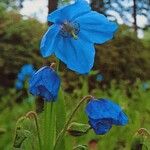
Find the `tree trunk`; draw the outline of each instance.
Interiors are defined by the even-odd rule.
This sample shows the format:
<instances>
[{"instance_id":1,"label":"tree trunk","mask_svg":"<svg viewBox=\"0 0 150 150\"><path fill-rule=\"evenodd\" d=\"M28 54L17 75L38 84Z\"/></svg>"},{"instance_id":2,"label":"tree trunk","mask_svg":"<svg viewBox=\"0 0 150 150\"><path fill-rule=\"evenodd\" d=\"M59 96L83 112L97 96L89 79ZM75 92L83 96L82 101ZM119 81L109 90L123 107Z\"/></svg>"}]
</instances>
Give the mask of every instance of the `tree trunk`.
<instances>
[{"instance_id":1,"label":"tree trunk","mask_svg":"<svg viewBox=\"0 0 150 150\"><path fill-rule=\"evenodd\" d=\"M48 14L52 12L57 9L58 4L58 0L48 0ZM38 97L36 101L36 111L37 113L41 113L44 109L44 100L40 97ZM52 22L48 22L48 26L52 25Z\"/></svg>"},{"instance_id":2,"label":"tree trunk","mask_svg":"<svg viewBox=\"0 0 150 150\"><path fill-rule=\"evenodd\" d=\"M57 9L58 4L58 0L48 0L48 13L50 13Z\"/></svg>"},{"instance_id":3,"label":"tree trunk","mask_svg":"<svg viewBox=\"0 0 150 150\"><path fill-rule=\"evenodd\" d=\"M48 0L48 14L52 12L57 9L58 4L58 0ZM51 25L53 24L50 22L48 22L49 27Z\"/></svg>"},{"instance_id":4,"label":"tree trunk","mask_svg":"<svg viewBox=\"0 0 150 150\"><path fill-rule=\"evenodd\" d=\"M135 32L137 35L137 7L136 0L133 0L133 20L134 18L133 27Z\"/></svg>"},{"instance_id":5,"label":"tree trunk","mask_svg":"<svg viewBox=\"0 0 150 150\"><path fill-rule=\"evenodd\" d=\"M104 13L104 1L102 0L91 0L91 4L92 10L96 11L100 13Z\"/></svg>"}]
</instances>

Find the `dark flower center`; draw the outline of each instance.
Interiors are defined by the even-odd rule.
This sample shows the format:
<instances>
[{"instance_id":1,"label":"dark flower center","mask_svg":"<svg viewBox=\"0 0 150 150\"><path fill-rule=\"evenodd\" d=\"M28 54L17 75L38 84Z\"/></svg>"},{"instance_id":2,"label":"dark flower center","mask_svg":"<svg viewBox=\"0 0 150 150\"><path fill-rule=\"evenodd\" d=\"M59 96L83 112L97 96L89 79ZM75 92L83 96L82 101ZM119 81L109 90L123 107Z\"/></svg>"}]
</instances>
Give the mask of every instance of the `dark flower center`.
<instances>
[{"instance_id":1,"label":"dark flower center","mask_svg":"<svg viewBox=\"0 0 150 150\"><path fill-rule=\"evenodd\" d=\"M61 25L61 29L60 34L64 37L74 37L72 38L77 39L78 37L77 36L80 30L79 24L76 22L73 23L66 21Z\"/></svg>"}]
</instances>

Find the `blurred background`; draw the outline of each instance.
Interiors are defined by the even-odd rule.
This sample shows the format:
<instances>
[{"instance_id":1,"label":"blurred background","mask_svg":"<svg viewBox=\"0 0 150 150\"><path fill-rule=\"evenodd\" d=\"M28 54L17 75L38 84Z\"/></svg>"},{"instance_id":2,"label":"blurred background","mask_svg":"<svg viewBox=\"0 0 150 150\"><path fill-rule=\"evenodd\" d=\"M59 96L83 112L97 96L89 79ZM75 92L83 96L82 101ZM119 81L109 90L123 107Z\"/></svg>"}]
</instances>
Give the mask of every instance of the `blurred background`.
<instances>
[{"instance_id":1,"label":"blurred background","mask_svg":"<svg viewBox=\"0 0 150 150\"><path fill-rule=\"evenodd\" d=\"M61 62L60 67L62 79L62 86L65 92L65 98L67 111L69 113L75 104L84 96L90 93L96 97L104 97L112 99L122 106L124 110L129 116L129 126L122 128L113 128L109 133L104 136L95 136L92 132L85 136L80 138L74 138L74 143L89 144L89 148L93 150L105 150L110 145L109 150L126 150L131 149L132 142L134 135L140 127L150 130L150 75L150 0L92 0L87 2L89 2L93 10L94 10L107 16L110 20L115 21L119 24L119 28L113 40L110 41L102 45L95 45L96 53L95 63L92 71L86 76L77 75L73 72L67 69L65 65ZM10 150L13 143L15 124L18 118L30 110L35 109L35 97L32 97L28 92L28 80L33 73L43 65L49 65L51 62L56 61L55 57L44 59L41 56L39 50L40 40L42 36L47 29L48 25L46 21L47 15L58 7L72 2L68 0L0 0L0 150ZM83 123L88 122L83 110L83 113L78 113L75 119Z\"/></svg>"}]
</instances>

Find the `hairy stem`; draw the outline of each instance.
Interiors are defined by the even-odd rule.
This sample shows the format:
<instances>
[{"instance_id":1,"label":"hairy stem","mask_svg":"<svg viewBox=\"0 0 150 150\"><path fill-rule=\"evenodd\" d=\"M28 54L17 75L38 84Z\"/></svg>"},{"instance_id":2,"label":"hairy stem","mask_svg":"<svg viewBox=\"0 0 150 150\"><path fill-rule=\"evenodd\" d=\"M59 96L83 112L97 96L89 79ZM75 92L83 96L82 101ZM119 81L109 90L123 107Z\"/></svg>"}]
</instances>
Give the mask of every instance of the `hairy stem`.
<instances>
[{"instance_id":1,"label":"hairy stem","mask_svg":"<svg viewBox=\"0 0 150 150\"><path fill-rule=\"evenodd\" d=\"M26 114L26 118L27 116L29 118L33 116L37 130L38 137L39 145L40 150L42 150L42 142L41 138L39 125L38 120L38 118L36 112L32 111L30 111L30 112Z\"/></svg>"},{"instance_id":2,"label":"hairy stem","mask_svg":"<svg viewBox=\"0 0 150 150\"><path fill-rule=\"evenodd\" d=\"M93 96L89 95L84 97L83 97L79 103L77 105L71 114L69 118L64 127L60 133L57 138L54 146L54 150L56 150L57 146L58 144L59 146L59 142L60 144L62 140L64 135L65 135L65 133L72 119L79 108L82 104L82 103L86 101L86 100L93 99Z\"/></svg>"}]
</instances>

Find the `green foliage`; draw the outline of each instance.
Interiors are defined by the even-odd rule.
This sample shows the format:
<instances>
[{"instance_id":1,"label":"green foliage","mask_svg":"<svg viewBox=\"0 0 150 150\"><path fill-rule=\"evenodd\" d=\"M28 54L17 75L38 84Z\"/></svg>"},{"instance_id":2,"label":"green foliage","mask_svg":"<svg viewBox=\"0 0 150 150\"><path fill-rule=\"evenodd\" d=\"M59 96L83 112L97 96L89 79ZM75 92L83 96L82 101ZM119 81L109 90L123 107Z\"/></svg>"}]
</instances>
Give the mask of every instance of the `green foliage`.
<instances>
[{"instance_id":1,"label":"green foliage","mask_svg":"<svg viewBox=\"0 0 150 150\"><path fill-rule=\"evenodd\" d=\"M127 79L133 82L134 81L135 81L137 77L143 80L149 79L149 67L150 59L144 54L150 55L150 51L147 51L142 42L140 39L137 39L134 33L129 27L125 26L121 26L118 31L114 39L106 44L97 46L97 52L95 64L95 68L102 72L107 82L113 79L120 80L124 79L123 80Z\"/></svg>"},{"instance_id":2,"label":"green foliage","mask_svg":"<svg viewBox=\"0 0 150 150\"><path fill-rule=\"evenodd\" d=\"M133 137L132 141L131 150L135 150L139 149L144 150L148 150L150 146L150 135L149 131L144 128L140 128L135 134Z\"/></svg>"},{"instance_id":3,"label":"green foliage","mask_svg":"<svg viewBox=\"0 0 150 150\"><path fill-rule=\"evenodd\" d=\"M66 111L65 102L63 90L60 88L58 98L58 102L56 106L56 135L59 136L57 135L61 132L62 128L63 127L64 127L66 120ZM57 148L58 150L62 148L63 149L65 149L65 140L63 139L59 147Z\"/></svg>"},{"instance_id":4,"label":"green foliage","mask_svg":"<svg viewBox=\"0 0 150 150\"><path fill-rule=\"evenodd\" d=\"M69 134L76 137L77 136L81 136L87 134L87 133L91 127L89 124L81 124L83 123L72 122L69 126L67 130Z\"/></svg>"},{"instance_id":5,"label":"green foliage","mask_svg":"<svg viewBox=\"0 0 150 150\"><path fill-rule=\"evenodd\" d=\"M1 19L0 26L0 48L1 52L0 59L0 72L1 72L0 76L0 80L1 84L5 86L12 85L16 76L16 75L23 64L30 63L36 65L34 66L38 66L42 64L43 60L39 55L39 51L38 49L41 36L45 28L46 27L34 19L23 19L21 15L14 11L7 12L2 8L0 6L0 21Z\"/></svg>"},{"instance_id":6,"label":"green foliage","mask_svg":"<svg viewBox=\"0 0 150 150\"><path fill-rule=\"evenodd\" d=\"M150 43L149 45L150 41L150 28L148 28L144 33L144 37L143 41L144 45L148 48L150 48Z\"/></svg>"},{"instance_id":7,"label":"green foliage","mask_svg":"<svg viewBox=\"0 0 150 150\"><path fill-rule=\"evenodd\" d=\"M75 147L78 145L88 145L92 139L97 139L98 143L98 148L104 150L110 145L109 150L130 149L132 144L132 140L135 134L139 128L145 128L150 131L149 126L150 122L149 118L150 112L150 105L149 100L150 90L144 90L141 85L142 85L139 79L135 84L131 86L127 86L127 82L123 82L119 84L113 81L110 86L107 90L99 89L93 89L90 94L91 94L97 98L103 97L112 99L120 105L121 105L124 110L127 114L129 118L129 124L124 127L113 127L110 132L103 136L96 136L92 129L85 135L77 138L71 137L66 132L66 144L71 147ZM13 104L9 107L7 107L1 103L1 108L6 107L3 109L1 109L0 118L0 128L6 130L0 136L1 140L0 145L0 149L9 150L13 143L15 128L16 121L24 114L30 110L33 110L34 101L30 102L26 100L30 98L23 99L23 103L19 104L14 103L14 98L12 94L11 90L8 91L7 96L8 98L4 100ZM75 105L80 101L82 93L88 88L84 84L83 87L76 89L71 95L71 96L66 93L64 98L66 103L67 117L70 113L72 109L73 110ZM73 119L73 121L78 122L85 124L88 122L87 118L84 111L84 106L82 106L76 115ZM32 146L28 143L32 144L30 138L24 144L24 145ZM43 114L40 114L38 119L43 120ZM44 137L43 133L42 134Z\"/></svg>"},{"instance_id":8,"label":"green foliage","mask_svg":"<svg viewBox=\"0 0 150 150\"><path fill-rule=\"evenodd\" d=\"M15 11L6 11L4 7L1 6L0 9L0 48L1 52L0 59L0 81L1 85L8 87L13 85L16 75L23 64L30 63L34 65L39 68L43 64L47 64L47 60L41 58L39 50L39 46L40 40L46 28L46 25L40 23L36 20L31 18L25 18L20 15ZM96 56L94 68L105 76L106 83L115 78L118 81L122 79L127 79L131 81L136 81L134 80L138 77L144 80L150 79L148 78L150 61L149 55L150 56L147 46L141 40L136 38L136 37L130 28L125 26L121 26L114 39L114 40L103 45L96 45ZM70 91L74 88L75 82L73 81L78 81L78 78L79 77L68 71L63 73L65 80L71 80L74 82L66 82L66 90ZM50 60L54 60L53 58Z\"/></svg>"},{"instance_id":9,"label":"green foliage","mask_svg":"<svg viewBox=\"0 0 150 150\"><path fill-rule=\"evenodd\" d=\"M63 78L63 87L67 93L62 93L62 90L60 91L58 104L55 109L57 110L56 122L57 124L56 128L57 135L61 132L61 128L65 123L67 118L81 98L86 95L91 94L97 98L105 97L113 100L120 104L129 117L129 124L125 127L113 127L110 132L103 136L96 136L92 130L91 130L84 136L78 138L72 137L68 134L66 134L65 139L62 140L61 149L65 146L67 150L69 150L73 147L77 149L86 149L85 145L89 145L89 142L96 139L98 145L98 149L106 150L110 144L109 150L130 149L132 138L136 131L140 128L147 128L149 131L149 125L150 105L149 101L150 89L146 90L142 89L142 82L136 78L138 77L144 80L149 79L150 54L149 50L148 35L142 40L136 38L136 37L130 28L125 26L121 26L114 40L103 45L96 45L96 56L94 70L87 77L83 76L76 76L73 72L64 70L63 64L61 64L61 71L60 73ZM17 135L21 134L21 138L15 136L15 128L17 120L29 111L34 109L34 100L33 96L29 95L26 89L19 92L12 88L10 88L13 84L19 69L24 63L32 63L34 66L39 67L43 64L47 64L47 60L42 59L39 54L39 43L42 35L47 26L40 23L36 20L31 18L24 18L15 11L6 11L4 7L0 7L0 55L0 84L0 140L0 149L8 150L12 149L13 141L17 138L17 146L23 143L23 149L33 149L37 142L35 136L37 136L36 132L28 129L26 127L20 128L16 128ZM84 105L82 105L73 120L75 122L79 122L85 124L89 123L84 112ZM96 83L95 75L100 72L104 75L105 81L102 82L111 85L100 89L98 83ZM44 119L43 112L38 115L40 121ZM36 133L31 136L27 133L32 133ZM44 137L44 133L42 129L42 137ZM3 88L7 86L7 90Z\"/></svg>"}]
</instances>

